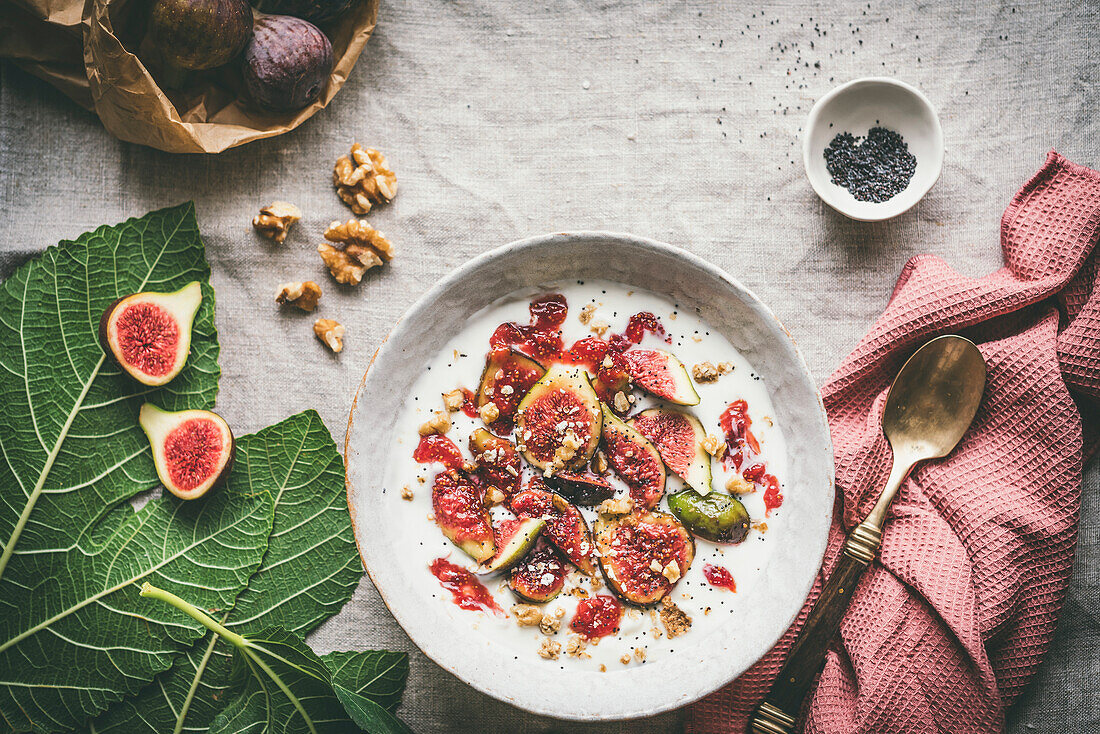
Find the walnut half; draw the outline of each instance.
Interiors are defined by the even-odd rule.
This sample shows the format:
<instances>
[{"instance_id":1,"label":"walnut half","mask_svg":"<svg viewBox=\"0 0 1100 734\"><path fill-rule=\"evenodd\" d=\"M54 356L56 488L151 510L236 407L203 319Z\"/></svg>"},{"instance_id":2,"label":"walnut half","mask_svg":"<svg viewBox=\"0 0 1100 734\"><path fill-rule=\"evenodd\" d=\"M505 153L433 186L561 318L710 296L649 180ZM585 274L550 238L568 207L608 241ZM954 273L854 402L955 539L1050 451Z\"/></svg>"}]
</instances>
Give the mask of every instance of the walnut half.
<instances>
[{"instance_id":1,"label":"walnut half","mask_svg":"<svg viewBox=\"0 0 1100 734\"><path fill-rule=\"evenodd\" d=\"M253 226L259 234L280 244L284 242L290 227L301 218L302 214L298 207L286 202L277 201L260 209L260 213L252 220Z\"/></svg>"},{"instance_id":2,"label":"walnut half","mask_svg":"<svg viewBox=\"0 0 1100 734\"><path fill-rule=\"evenodd\" d=\"M337 353L341 352L343 347L343 338L345 334L345 327L332 319L318 319L314 325L314 332L317 338L323 342L332 352Z\"/></svg>"},{"instance_id":3,"label":"walnut half","mask_svg":"<svg viewBox=\"0 0 1100 734\"><path fill-rule=\"evenodd\" d=\"M344 245L343 250L326 243L318 244L318 251L332 275L338 282L348 285L357 285L367 270L392 260L395 254L395 249L382 233L372 227L365 220L349 220L344 224L334 220L324 232L325 238L331 242Z\"/></svg>"},{"instance_id":4,"label":"walnut half","mask_svg":"<svg viewBox=\"0 0 1100 734\"><path fill-rule=\"evenodd\" d=\"M334 166L333 181L338 195L352 210L356 214L362 216L369 212L373 204L378 204L392 200L396 194L397 188L396 174L389 168L385 158L379 151L369 148L364 149L359 143L354 143L349 155L340 157Z\"/></svg>"},{"instance_id":5,"label":"walnut half","mask_svg":"<svg viewBox=\"0 0 1100 734\"><path fill-rule=\"evenodd\" d=\"M276 298L276 302L281 305L289 303L305 311L310 312L314 310L322 294L321 290L317 283L312 281L304 282L291 282L280 284Z\"/></svg>"}]
</instances>

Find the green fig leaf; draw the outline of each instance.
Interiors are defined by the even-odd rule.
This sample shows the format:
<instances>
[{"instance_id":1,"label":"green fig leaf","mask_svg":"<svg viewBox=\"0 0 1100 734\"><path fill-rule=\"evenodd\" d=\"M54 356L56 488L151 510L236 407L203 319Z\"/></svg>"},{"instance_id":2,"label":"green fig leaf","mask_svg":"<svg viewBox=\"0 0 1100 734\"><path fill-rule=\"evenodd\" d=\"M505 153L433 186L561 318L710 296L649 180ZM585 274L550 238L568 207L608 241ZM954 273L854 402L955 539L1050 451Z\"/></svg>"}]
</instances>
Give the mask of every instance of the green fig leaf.
<instances>
[{"instance_id":1,"label":"green fig leaf","mask_svg":"<svg viewBox=\"0 0 1100 734\"><path fill-rule=\"evenodd\" d=\"M250 443L248 451L238 453L238 466L244 463L255 487L265 489L275 498L274 523L268 551L231 611L217 620L236 633L257 632L275 625L304 635L345 605L363 573L347 512L342 457L317 412L310 410L258 432ZM211 632L136 696L116 704L93 723L95 734L158 734L188 731L205 732L224 705L231 682L232 647ZM407 659L400 653L384 653L386 659L339 660L342 682L351 689L358 690L354 674L371 681L364 694L388 706L397 706L407 670Z\"/></svg>"},{"instance_id":2,"label":"green fig leaf","mask_svg":"<svg viewBox=\"0 0 1100 734\"><path fill-rule=\"evenodd\" d=\"M408 674L408 657L405 653L381 650L370 650L357 652L331 652L321 656L332 673L334 684L341 686L361 696L365 696L392 713L400 703Z\"/></svg>"}]
</instances>

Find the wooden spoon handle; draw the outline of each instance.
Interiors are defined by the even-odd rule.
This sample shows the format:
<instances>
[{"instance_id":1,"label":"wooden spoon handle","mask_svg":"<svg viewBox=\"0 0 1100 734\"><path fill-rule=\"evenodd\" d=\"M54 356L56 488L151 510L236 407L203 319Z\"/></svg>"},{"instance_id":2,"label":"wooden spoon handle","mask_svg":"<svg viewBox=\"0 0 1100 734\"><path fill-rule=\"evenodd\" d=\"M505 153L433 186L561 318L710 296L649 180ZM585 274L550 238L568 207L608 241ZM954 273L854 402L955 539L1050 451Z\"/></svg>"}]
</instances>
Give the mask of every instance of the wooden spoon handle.
<instances>
[{"instance_id":1,"label":"wooden spoon handle","mask_svg":"<svg viewBox=\"0 0 1100 734\"><path fill-rule=\"evenodd\" d=\"M805 696L822 666L827 651L845 613L856 585L881 545L881 530L866 521L855 528L846 540L842 555L812 609L806 623L792 646L787 659L766 698L756 709L749 723L748 731L752 734L789 734L793 731Z\"/></svg>"}]
</instances>

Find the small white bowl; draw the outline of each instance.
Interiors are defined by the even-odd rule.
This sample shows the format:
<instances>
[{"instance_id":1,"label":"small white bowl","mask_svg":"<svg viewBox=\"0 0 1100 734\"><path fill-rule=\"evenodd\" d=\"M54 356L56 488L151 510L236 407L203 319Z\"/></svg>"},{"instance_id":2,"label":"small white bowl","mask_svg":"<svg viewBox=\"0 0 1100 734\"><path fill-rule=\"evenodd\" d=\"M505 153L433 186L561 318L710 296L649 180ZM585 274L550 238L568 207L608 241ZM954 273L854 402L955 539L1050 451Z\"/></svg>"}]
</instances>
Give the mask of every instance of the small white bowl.
<instances>
[{"instance_id":1,"label":"small white bowl","mask_svg":"<svg viewBox=\"0 0 1100 734\"><path fill-rule=\"evenodd\" d=\"M809 115L803 142L803 157L807 176L816 193L831 207L850 218L863 221L880 221L899 215L914 206L934 185L941 173L944 153L943 132L934 107L919 90L903 82L889 78L873 77L854 80L835 88L816 102ZM907 187L886 202L859 201L845 188L832 182L823 153L836 135L847 131L857 137L864 137L872 127L885 127L901 135L916 159L916 170Z\"/></svg>"}]
</instances>

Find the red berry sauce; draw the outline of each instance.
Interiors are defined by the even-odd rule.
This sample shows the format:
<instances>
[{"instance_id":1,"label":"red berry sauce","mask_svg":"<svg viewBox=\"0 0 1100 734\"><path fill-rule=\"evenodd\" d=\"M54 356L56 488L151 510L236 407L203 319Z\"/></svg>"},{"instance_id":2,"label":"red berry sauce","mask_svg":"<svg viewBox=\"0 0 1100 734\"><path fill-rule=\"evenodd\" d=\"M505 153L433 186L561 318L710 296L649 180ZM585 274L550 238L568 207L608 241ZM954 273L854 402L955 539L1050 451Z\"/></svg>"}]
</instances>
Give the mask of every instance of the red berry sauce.
<instances>
[{"instance_id":1,"label":"red berry sauce","mask_svg":"<svg viewBox=\"0 0 1100 734\"><path fill-rule=\"evenodd\" d=\"M449 469L462 470L465 462L458 446L448 437L437 434L430 435L421 437L417 446L413 453L414 460L420 463L428 463L437 462Z\"/></svg>"},{"instance_id":2,"label":"red berry sauce","mask_svg":"<svg viewBox=\"0 0 1100 734\"><path fill-rule=\"evenodd\" d=\"M703 569L704 576L710 585L720 588L724 588L732 592L736 592L736 584L732 575L725 567L708 564L704 564Z\"/></svg>"},{"instance_id":3,"label":"red berry sauce","mask_svg":"<svg viewBox=\"0 0 1100 734\"><path fill-rule=\"evenodd\" d=\"M478 418L478 412L476 404L476 396L474 392L467 388L460 388L464 397L461 411L467 416L471 418Z\"/></svg>"},{"instance_id":4,"label":"red berry sauce","mask_svg":"<svg viewBox=\"0 0 1100 734\"><path fill-rule=\"evenodd\" d=\"M570 629L579 634L591 640L612 634L618 631L623 613L623 608L621 604L616 598L606 595L598 595L581 600L578 604L576 613L570 623Z\"/></svg>"},{"instance_id":5,"label":"red berry sauce","mask_svg":"<svg viewBox=\"0 0 1100 734\"><path fill-rule=\"evenodd\" d=\"M727 443L727 452L722 461L731 464L742 473L744 479L764 488L765 516L770 516L771 511L781 506L783 499L777 478L768 472L765 464L756 458L760 452L760 444L751 430L752 421L748 414L747 401L737 400L730 403L720 417L719 422ZM742 470L742 466L751 461L752 462Z\"/></svg>"},{"instance_id":6,"label":"red berry sauce","mask_svg":"<svg viewBox=\"0 0 1100 734\"><path fill-rule=\"evenodd\" d=\"M529 307L531 319L527 326L512 322L503 323L496 329L490 339L490 347L515 347L535 358L548 360L559 359L563 352L561 329L568 311L566 300L561 294L548 294L533 300Z\"/></svg>"},{"instance_id":7,"label":"red berry sauce","mask_svg":"<svg viewBox=\"0 0 1100 734\"><path fill-rule=\"evenodd\" d=\"M442 586L451 593L455 604L464 610L488 612L500 616L505 616L504 612L495 601L487 588L469 571L443 558L437 558L429 566L430 571L439 581Z\"/></svg>"}]
</instances>

